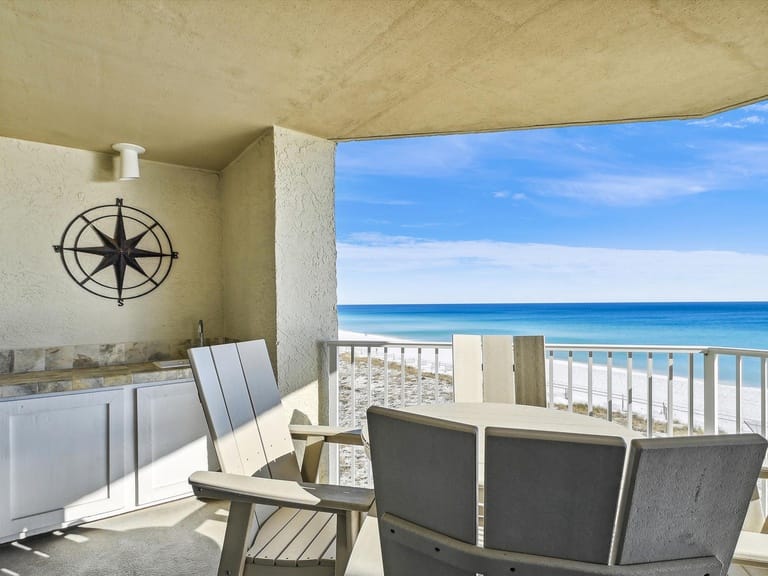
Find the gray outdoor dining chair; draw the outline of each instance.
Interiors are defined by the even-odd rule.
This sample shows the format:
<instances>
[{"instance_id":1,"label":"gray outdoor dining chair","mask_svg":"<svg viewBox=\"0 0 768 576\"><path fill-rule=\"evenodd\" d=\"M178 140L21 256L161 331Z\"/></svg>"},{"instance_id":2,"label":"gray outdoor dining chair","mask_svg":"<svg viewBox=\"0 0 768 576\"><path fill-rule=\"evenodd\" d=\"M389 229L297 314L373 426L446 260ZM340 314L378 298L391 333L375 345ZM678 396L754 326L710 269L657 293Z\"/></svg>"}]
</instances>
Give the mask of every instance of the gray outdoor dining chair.
<instances>
[{"instance_id":1,"label":"gray outdoor dining chair","mask_svg":"<svg viewBox=\"0 0 768 576\"><path fill-rule=\"evenodd\" d=\"M623 476L626 447L622 438L563 433L487 428L485 440L485 521L482 546L478 543L476 456L476 430L468 426L374 406L367 412L374 480L376 486L378 523L367 519L346 576L497 575L515 573L530 576L725 576L768 443L758 435L743 435L633 440L629 446L628 472Z\"/></svg>"},{"instance_id":2,"label":"gray outdoor dining chair","mask_svg":"<svg viewBox=\"0 0 768 576\"><path fill-rule=\"evenodd\" d=\"M188 353L211 436L222 472L201 471L193 473L189 480L197 497L230 500L229 514L218 572L219 576L250 574L257 576L342 576L362 517L373 504L373 490L315 483L322 441L361 444L359 432L321 426L291 426L282 404L264 340L190 349ZM292 439L307 440L303 465L300 470Z\"/></svg>"}]
</instances>

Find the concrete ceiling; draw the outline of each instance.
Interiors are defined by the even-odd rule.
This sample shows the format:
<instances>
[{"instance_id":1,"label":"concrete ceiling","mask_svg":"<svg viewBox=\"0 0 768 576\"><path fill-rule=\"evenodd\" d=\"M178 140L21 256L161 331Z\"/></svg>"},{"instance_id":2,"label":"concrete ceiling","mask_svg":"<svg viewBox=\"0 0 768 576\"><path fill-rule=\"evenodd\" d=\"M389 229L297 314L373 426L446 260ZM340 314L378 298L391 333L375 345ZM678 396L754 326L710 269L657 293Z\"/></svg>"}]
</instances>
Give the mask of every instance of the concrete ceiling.
<instances>
[{"instance_id":1,"label":"concrete ceiling","mask_svg":"<svg viewBox=\"0 0 768 576\"><path fill-rule=\"evenodd\" d=\"M0 135L106 152L115 141L135 142L148 148L144 158L216 170L222 169L267 126L278 125L334 140L497 130L556 125L700 116L768 97L768 0L25 0L0 0Z\"/></svg>"}]
</instances>

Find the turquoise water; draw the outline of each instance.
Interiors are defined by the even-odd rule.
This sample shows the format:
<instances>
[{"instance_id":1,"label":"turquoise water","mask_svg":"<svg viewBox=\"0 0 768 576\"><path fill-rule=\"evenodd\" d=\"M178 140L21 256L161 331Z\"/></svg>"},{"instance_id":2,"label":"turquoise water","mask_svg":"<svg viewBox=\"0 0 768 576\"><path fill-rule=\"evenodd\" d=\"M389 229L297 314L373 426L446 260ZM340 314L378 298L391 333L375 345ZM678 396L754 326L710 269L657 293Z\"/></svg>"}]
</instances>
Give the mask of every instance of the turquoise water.
<instances>
[{"instance_id":1,"label":"turquoise water","mask_svg":"<svg viewBox=\"0 0 768 576\"><path fill-rule=\"evenodd\" d=\"M580 304L491 304L441 305L339 305L339 329L403 339L434 342L449 342L453 333L478 334L543 334L549 343L592 344L672 345L768 349L768 302L720 302L716 303L622 303ZM721 365L721 376L730 379L733 368ZM757 367L745 366L745 372L752 373ZM642 368L642 361L635 362L636 368Z\"/></svg>"},{"instance_id":2,"label":"turquoise water","mask_svg":"<svg viewBox=\"0 0 768 576\"><path fill-rule=\"evenodd\" d=\"M768 349L768 302L726 302L722 303L624 303L584 304L467 304L431 305L342 305L338 307L340 329L422 341L450 341L452 333L495 334L544 334L550 343L578 343L715 346Z\"/></svg>"}]
</instances>

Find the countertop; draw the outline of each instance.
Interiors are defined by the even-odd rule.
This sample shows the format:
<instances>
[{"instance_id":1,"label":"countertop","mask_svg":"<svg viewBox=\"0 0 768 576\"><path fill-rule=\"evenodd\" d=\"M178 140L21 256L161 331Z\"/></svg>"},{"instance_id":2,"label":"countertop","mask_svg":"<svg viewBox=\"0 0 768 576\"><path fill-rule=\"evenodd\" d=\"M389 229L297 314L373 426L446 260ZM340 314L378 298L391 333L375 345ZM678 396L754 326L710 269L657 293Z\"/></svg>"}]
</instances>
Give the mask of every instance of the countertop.
<instances>
[{"instance_id":1,"label":"countertop","mask_svg":"<svg viewBox=\"0 0 768 576\"><path fill-rule=\"evenodd\" d=\"M0 398L20 397L29 395L71 391L172 380L192 379L192 372L187 362L180 366L161 363L146 362L140 363L97 367L4 374L0 374Z\"/></svg>"}]
</instances>

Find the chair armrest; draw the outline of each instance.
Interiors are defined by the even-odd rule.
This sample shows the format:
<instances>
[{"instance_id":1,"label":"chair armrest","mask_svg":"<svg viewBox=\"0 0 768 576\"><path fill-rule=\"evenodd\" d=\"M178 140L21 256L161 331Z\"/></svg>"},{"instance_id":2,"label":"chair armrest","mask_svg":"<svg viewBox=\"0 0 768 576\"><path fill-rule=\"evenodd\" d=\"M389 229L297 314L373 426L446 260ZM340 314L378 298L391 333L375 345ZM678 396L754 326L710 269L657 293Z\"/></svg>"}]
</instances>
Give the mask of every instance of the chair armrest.
<instances>
[{"instance_id":1,"label":"chair armrest","mask_svg":"<svg viewBox=\"0 0 768 576\"><path fill-rule=\"evenodd\" d=\"M342 427L338 427L315 425L299 425L293 424L289 426L291 435L295 439L304 440L310 437L322 437L325 442L362 446L361 429L350 429Z\"/></svg>"},{"instance_id":2,"label":"chair armrest","mask_svg":"<svg viewBox=\"0 0 768 576\"><path fill-rule=\"evenodd\" d=\"M750 566L768 568L768 533L741 531L736 547L733 558L733 563Z\"/></svg>"},{"instance_id":3,"label":"chair armrest","mask_svg":"<svg viewBox=\"0 0 768 576\"><path fill-rule=\"evenodd\" d=\"M209 471L197 471L190 476L189 481L193 488L195 495L199 497L228 500L236 502L269 504L294 508L317 510L337 513L347 511L366 512L372 505L374 498L373 490L369 489L334 485L327 485L263 478Z\"/></svg>"}]
</instances>

